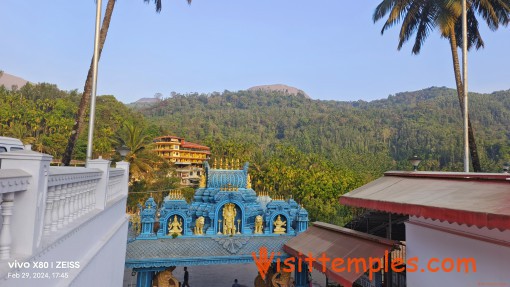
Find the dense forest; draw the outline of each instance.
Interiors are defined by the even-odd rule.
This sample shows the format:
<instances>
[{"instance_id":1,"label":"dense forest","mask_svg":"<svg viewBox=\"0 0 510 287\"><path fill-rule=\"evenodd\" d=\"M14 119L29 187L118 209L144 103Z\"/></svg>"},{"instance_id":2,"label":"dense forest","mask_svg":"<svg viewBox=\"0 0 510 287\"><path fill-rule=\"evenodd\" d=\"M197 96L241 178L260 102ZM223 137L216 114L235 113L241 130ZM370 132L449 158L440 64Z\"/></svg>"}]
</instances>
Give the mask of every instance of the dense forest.
<instances>
[{"instance_id":1,"label":"dense forest","mask_svg":"<svg viewBox=\"0 0 510 287\"><path fill-rule=\"evenodd\" d=\"M462 120L456 94L454 89L432 87L423 90L392 95L386 99L369 102L362 101L348 102L312 100L301 95L293 96L276 92L246 91L200 94L174 95L153 106L138 109L147 117L148 121L189 140L203 142L217 149L215 155L222 154L229 156L249 156L244 151L240 153L230 149L248 146L252 152L270 153L277 144L289 145L304 153L316 153L339 165L348 166L359 172L367 172L378 177L381 172L389 168L410 169L406 159L413 155L417 155L425 159L422 164L422 169L461 171L463 151ZM502 163L510 158L510 90L488 94L470 93L470 107L472 120L484 171L491 172L500 172Z\"/></svg>"},{"instance_id":2,"label":"dense forest","mask_svg":"<svg viewBox=\"0 0 510 287\"><path fill-rule=\"evenodd\" d=\"M212 150L212 161L222 158L249 161L255 191L294 198L308 209L311 219L343 224L357 211L338 204L338 196L380 176L384 171L393 169L411 170L407 158L415 154L425 159L420 166L420 170L462 170L462 120L454 89L434 87L414 92L399 93L382 100L347 102L313 100L300 94L296 95L267 91L245 91L204 94L176 94L153 105L127 106L116 100L114 96L102 96L97 99L96 124L94 140L94 155L113 160L120 160L114 149L125 143L132 150L127 158L131 164L130 208L149 195L143 191L156 191L176 188L176 178L165 178L173 168L150 151L152 139L160 135L170 134L210 146ZM81 94L76 91L62 91L52 84L27 85L13 91L0 87L0 135L15 137L32 144L34 150L50 154L59 161L70 133ZM488 172L500 172L502 163L510 159L510 90L488 94L470 94L471 114L484 170ZM84 160L86 148L86 131L80 135L74 158ZM188 199L192 199L193 191L188 189L183 191Z\"/></svg>"}]
</instances>

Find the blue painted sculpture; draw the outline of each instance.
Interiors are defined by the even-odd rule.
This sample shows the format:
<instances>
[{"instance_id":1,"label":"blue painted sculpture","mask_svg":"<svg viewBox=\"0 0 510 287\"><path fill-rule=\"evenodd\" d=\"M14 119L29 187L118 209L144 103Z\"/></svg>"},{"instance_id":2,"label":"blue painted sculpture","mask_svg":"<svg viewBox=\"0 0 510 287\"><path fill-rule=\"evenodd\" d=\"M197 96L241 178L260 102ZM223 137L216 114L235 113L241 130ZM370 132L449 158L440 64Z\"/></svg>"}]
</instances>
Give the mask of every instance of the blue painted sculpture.
<instances>
[{"instance_id":1,"label":"blue painted sculpture","mask_svg":"<svg viewBox=\"0 0 510 287\"><path fill-rule=\"evenodd\" d=\"M147 200L141 214L142 231L136 239L153 239L175 237L183 238L192 237L220 237L241 235L264 236L295 235L306 230L308 223L308 214L306 210L291 198L286 200L281 197L273 199L266 194L258 196L251 186L251 182L248 170L249 164L245 163L242 169L235 169L233 160L231 166L221 163L219 169L213 169L205 162L205 172L202 176L199 188L195 192L194 199L189 205L180 192L175 191L166 196L158 212L156 203L152 197ZM159 221L159 229L155 234L153 228L156 221Z\"/></svg>"}]
</instances>

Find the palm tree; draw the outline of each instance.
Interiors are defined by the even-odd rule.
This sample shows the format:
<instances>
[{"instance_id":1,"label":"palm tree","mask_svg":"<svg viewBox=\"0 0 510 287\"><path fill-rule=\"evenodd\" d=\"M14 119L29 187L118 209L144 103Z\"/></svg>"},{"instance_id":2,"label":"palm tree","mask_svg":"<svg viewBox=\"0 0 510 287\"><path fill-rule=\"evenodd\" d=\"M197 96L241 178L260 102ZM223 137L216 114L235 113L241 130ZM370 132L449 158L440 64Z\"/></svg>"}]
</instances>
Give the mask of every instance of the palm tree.
<instances>
[{"instance_id":1,"label":"palm tree","mask_svg":"<svg viewBox=\"0 0 510 287\"><path fill-rule=\"evenodd\" d=\"M124 145L131 151L126 155L126 159L130 164L130 174L131 178L130 181L148 178L147 177L154 171L155 164L154 163L155 159L151 152L145 150L149 143L150 139L144 132L142 128L137 126L132 123L125 123L123 128L120 132L117 141L119 145Z\"/></svg>"},{"instance_id":2,"label":"palm tree","mask_svg":"<svg viewBox=\"0 0 510 287\"><path fill-rule=\"evenodd\" d=\"M84 87L84 91L80 103L75 119L75 123L72 130L64 153L62 157L62 163L68 166L70 163L73 151L78 137L83 127L83 126L87 112L88 104L89 106L92 90L92 81L93 59L91 62ZM105 42L116 1L114 0L108 0L105 13L100 31L99 39L98 60L100 59L101 53ZM162 8L162 0L153 0L156 7L156 12L160 12ZM191 5L192 0L185 0ZM144 2L151 2L151 0L144 0Z\"/></svg>"},{"instance_id":3,"label":"palm tree","mask_svg":"<svg viewBox=\"0 0 510 287\"><path fill-rule=\"evenodd\" d=\"M462 43L461 2L457 0L383 0L377 7L373 15L374 23L389 14L387 19L381 31L381 35L392 26L402 23L399 36L398 51L402 48L403 44L409 40L415 35L414 44L412 50L412 54L419 54L420 50L428 35L437 27L440 31L442 37L449 40L452 56L457 93L462 115L464 117L463 104L463 82L461 77L458 50ZM491 30L495 30L501 25L507 26L510 18L510 0L473 0L468 2L467 18L468 22L468 50L474 45L478 49L485 45L478 29L478 21L475 15L480 15ZM470 151L474 172L480 172L481 168L473 130L468 114L468 127Z\"/></svg>"}]
</instances>

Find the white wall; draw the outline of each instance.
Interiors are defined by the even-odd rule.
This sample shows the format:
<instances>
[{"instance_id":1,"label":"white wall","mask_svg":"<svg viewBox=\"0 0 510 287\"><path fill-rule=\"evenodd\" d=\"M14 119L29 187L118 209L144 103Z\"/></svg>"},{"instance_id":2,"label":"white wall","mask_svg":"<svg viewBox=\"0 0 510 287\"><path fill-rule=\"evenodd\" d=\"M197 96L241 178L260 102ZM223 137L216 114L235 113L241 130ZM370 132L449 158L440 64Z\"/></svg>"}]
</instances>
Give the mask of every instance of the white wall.
<instances>
[{"instance_id":1,"label":"white wall","mask_svg":"<svg viewBox=\"0 0 510 287\"><path fill-rule=\"evenodd\" d=\"M96 210L96 214L89 218L58 241L44 249L34 257L26 260L31 266L34 262L53 262L55 268L58 261L70 261L79 263L79 268L66 268L62 269L50 268L37 269L31 268L12 268L9 273L28 273L31 277L37 273L48 273L50 279L29 279L4 277L0 282L0 287L26 287L89 286L122 286L127 238L128 221L125 212L126 198L122 197L109 205L102 211ZM52 278L54 273L68 274L68 278ZM15 260L7 260L10 262Z\"/></svg>"},{"instance_id":2,"label":"white wall","mask_svg":"<svg viewBox=\"0 0 510 287\"><path fill-rule=\"evenodd\" d=\"M407 260L414 257L419 259L417 272L407 272L407 286L417 287L442 286L510 286L510 230L503 231L482 229L472 226L468 226L430 220L421 218L411 217L406 227ZM476 262L476 273L471 268L470 273L464 273L464 266L459 274L456 268L451 272L445 272L441 271L434 273L427 271L427 262L434 257L441 259L451 258L455 261L459 258L474 258ZM454 234L433 228L448 229L461 234ZM440 267L440 263L434 263L431 267ZM498 242L489 242L494 240ZM428 225L429 227L421 226Z\"/></svg>"}]
</instances>

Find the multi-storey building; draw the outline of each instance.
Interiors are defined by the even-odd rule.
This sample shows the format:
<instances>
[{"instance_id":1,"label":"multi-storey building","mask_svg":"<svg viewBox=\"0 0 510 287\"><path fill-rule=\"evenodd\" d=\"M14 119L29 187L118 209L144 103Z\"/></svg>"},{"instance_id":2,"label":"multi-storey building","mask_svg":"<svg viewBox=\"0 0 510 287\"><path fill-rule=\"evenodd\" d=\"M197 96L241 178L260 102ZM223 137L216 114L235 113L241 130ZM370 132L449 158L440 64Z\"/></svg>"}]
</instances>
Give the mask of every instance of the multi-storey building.
<instances>
[{"instance_id":1,"label":"multi-storey building","mask_svg":"<svg viewBox=\"0 0 510 287\"><path fill-rule=\"evenodd\" d=\"M155 146L155 150L158 154L176 165L176 170L177 176L181 178L181 184L187 186L195 186L199 184L200 177L203 173L203 162L209 158L210 154L210 147L205 146L190 142L186 142L183 138L175 136L162 136L154 139Z\"/></svg>"}]
</instances>

